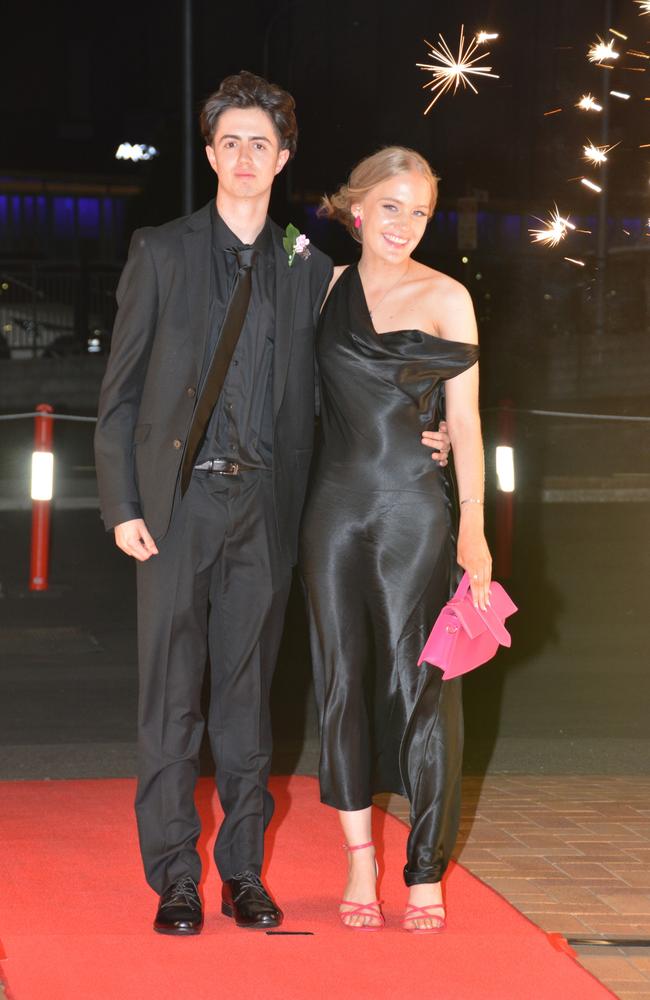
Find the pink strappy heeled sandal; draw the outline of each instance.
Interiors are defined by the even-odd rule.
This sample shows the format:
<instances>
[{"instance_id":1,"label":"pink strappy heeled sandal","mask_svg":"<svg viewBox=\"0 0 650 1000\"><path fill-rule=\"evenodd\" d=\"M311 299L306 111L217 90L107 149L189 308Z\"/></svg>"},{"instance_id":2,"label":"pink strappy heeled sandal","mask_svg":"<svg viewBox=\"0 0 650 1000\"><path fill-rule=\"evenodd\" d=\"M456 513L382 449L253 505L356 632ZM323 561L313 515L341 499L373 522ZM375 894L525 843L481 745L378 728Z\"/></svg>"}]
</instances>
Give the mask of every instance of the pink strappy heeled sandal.
<instances>
[{"instance_id":1,"label":"pink strappy heeled sandal","mask_svg":"<svg viewBox=\"0 0 650 1000\"><path fill-rule=\"evenodd\" d=\"M402 924L405 931L412 933L438 933L444 930L446 926L446 917L444 904L432 904L424 906L416 906L413 904L407 904ZM439 922L433 927L425 928L414 926L407 926L420 919L432 919ZM433 910L443 910L442 916L429 912Z\"/></svg>"},{"instance_id":2,"label":"pink strappy heeled sandal","mask_svg":"<svg viewBox=\"0 0 650 1000\"><path fill-rule=\"evenodd\" d=\"M357 902L343 899L341 905L351 908L338 913L343 925L352 930L376 931L382 929L386 923L381 908L382 901L378 900L367 904L361 904ZM347 917L358 916L369 917L375 922L358 925L347 923ZM346 851L351 852L375 846L373 841L358 845L343 845ZM375 867L378 875L378 867L375 859Z\"/></svg>"}]
</instances>

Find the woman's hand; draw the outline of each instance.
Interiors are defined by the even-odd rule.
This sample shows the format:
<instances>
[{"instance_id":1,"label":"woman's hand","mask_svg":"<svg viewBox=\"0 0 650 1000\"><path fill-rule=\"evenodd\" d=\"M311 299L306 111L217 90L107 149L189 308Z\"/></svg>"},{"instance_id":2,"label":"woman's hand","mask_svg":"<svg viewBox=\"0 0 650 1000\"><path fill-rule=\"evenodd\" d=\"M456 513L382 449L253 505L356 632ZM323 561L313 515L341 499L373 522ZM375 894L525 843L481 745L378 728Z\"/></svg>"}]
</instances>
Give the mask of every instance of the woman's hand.
<instances>
[{"instance_id":1,"label":"woman's hand","mask_svg":"<svg viewBox=\"0 0 650 1000\"><path fill-rule=\"evenodd\" d=\"M463 511L461 515L457 551L457 562L469 575L471 589L474 606L484 611L490 603L489 598L492 569L492 560L483 531L482 523L475 523L471 514L465 515Z\"/></svg>"},{"instance_id":2,"label":"woman's hand","mask_svg":"<svg viewBox=\"0 0 650 1000\"><path fill-rule=\"evenodd\" d=\"M424 431L421 436L421 443L426 447L432 450L431 458L438 463L440 467L445 467L448 463L448 458L451 447L450 439L446 421L441 421L437 431Z\"/></svg>"}]
</instances>

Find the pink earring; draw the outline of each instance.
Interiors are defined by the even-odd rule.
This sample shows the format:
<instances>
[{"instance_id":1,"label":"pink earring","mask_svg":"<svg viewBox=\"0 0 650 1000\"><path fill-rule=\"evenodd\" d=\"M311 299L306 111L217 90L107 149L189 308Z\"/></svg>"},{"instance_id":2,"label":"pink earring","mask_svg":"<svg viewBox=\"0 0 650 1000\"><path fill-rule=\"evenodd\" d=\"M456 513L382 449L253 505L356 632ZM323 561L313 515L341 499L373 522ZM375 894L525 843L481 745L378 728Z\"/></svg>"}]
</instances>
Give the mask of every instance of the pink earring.
<instances>
[{"instance_id":1,"label":"pink earring","mask_svg":"<svg viewBox=\"0 0 650 1000\"><path fill-rule=\"evenodd\" d=\"M361 219L359 214L354 215L354 228L358 230L361 228Z\"/></svg>"}]
</instances>

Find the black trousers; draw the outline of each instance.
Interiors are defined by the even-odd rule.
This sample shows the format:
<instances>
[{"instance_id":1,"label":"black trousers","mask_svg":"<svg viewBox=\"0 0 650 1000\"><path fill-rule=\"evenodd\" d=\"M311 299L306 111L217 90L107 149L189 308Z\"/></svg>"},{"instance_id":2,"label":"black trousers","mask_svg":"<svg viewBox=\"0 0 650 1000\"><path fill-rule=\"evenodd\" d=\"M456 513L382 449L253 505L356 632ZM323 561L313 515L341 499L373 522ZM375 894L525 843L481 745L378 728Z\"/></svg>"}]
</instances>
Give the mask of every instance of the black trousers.
<instances>
[{"instance_id":1,"label":"black trousers","mask_svg":"<svg viewBox=\"0 0 650 1000\"><path fill-rule=\"evenodd\" d=\"M277 537L270 472L247 471L234 478L195 471L183 500L176 505L169 531L158 545L159 554L138 565L139 710L138 715L139 768L136 807L141 852L148 883L159 894L176 878L189 874L198 882L202 871L196 847L201 827L193 796L199 769L198 757L205 724L200 705L204 671L209 658L211 694L207 727L216 769L216 785L225 816L216 840L215 858L222 880L243 870L262 871L264 832L273 814L273 800L267 788L272 748L269 696L289 591L291 570L281 558Z\"/></svg>"}]
</instances>

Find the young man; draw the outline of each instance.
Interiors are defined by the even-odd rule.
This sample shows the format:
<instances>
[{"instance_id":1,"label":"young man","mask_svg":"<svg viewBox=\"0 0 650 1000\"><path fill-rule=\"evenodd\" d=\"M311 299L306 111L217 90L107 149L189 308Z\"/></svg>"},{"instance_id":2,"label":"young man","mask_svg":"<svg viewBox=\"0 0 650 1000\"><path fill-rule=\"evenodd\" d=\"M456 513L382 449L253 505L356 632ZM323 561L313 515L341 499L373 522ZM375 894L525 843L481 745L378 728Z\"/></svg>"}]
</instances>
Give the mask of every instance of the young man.
<instances>
[{"instance_id":1,"label":"young man","mask_svg":"<svg viewBox=\"0 0 650 1000\"><path fill-rule=\"evenodd\" d=\"M187 218L135 232L118 291L119 306L109 362L101 393L95 445L102 514L119 547L138 560L139 698L139 778L136 807L142 856L148 882L161 898L154 929L169 934L198 934L204 921L197 886L202 871L196 847L200 826L193 799L203 727L200 699L206 657L211 665L211 699L208 730L216 766L216 783L225 815L214 854L223 883L222 909L242 926L266 929L278 925L283 916L260 882L264 833L274 808L267 786L271 755L269 691L281 633L312 447L314 404L313 332L332 271L330 260L314 248L308 260L296 254L290 267L281 230L266 216L273 180L295 151L297 135L293 98L287 93L246 71L225 80L203 106L201 121L208 159L219 180L216 200ZM234 316L236 345L215 405L208 377L238 281L250 285Z\"/></svg>"},{"instance_id":2,"label":"young man","mask_svg":"<svg viewBox=\"0 0 650 1000\"><path fill-rule=\"evenodd\" d=\"M297 129L291 95L246 71L225 80L202 108L201 123L208 159L218 178L217 199L187 218L135 232L118 291L118 310L109 361L101 393L95 443L102 516L121 550L137 559L139 658L139 770L136 809L141 851L148 883L161 896L153 928L163 934L198 934L204 918L197 888L202 869L196 848L200 827L194 796L203 728L200 699L206 659L211 663L211 699L207 726L216 767L216 783L225 817L216 839L215 858L222 881L222 911L242 927L265 929L279 925L283 915L260 881L265 831L274 808L267 786L271 757L269 691L279 645L311 455L314 417L314 332L332 272L331 260L317 250L288 258L281 229L266 216L273 180L296 150Z\"/></svg>"}]
</instances>

